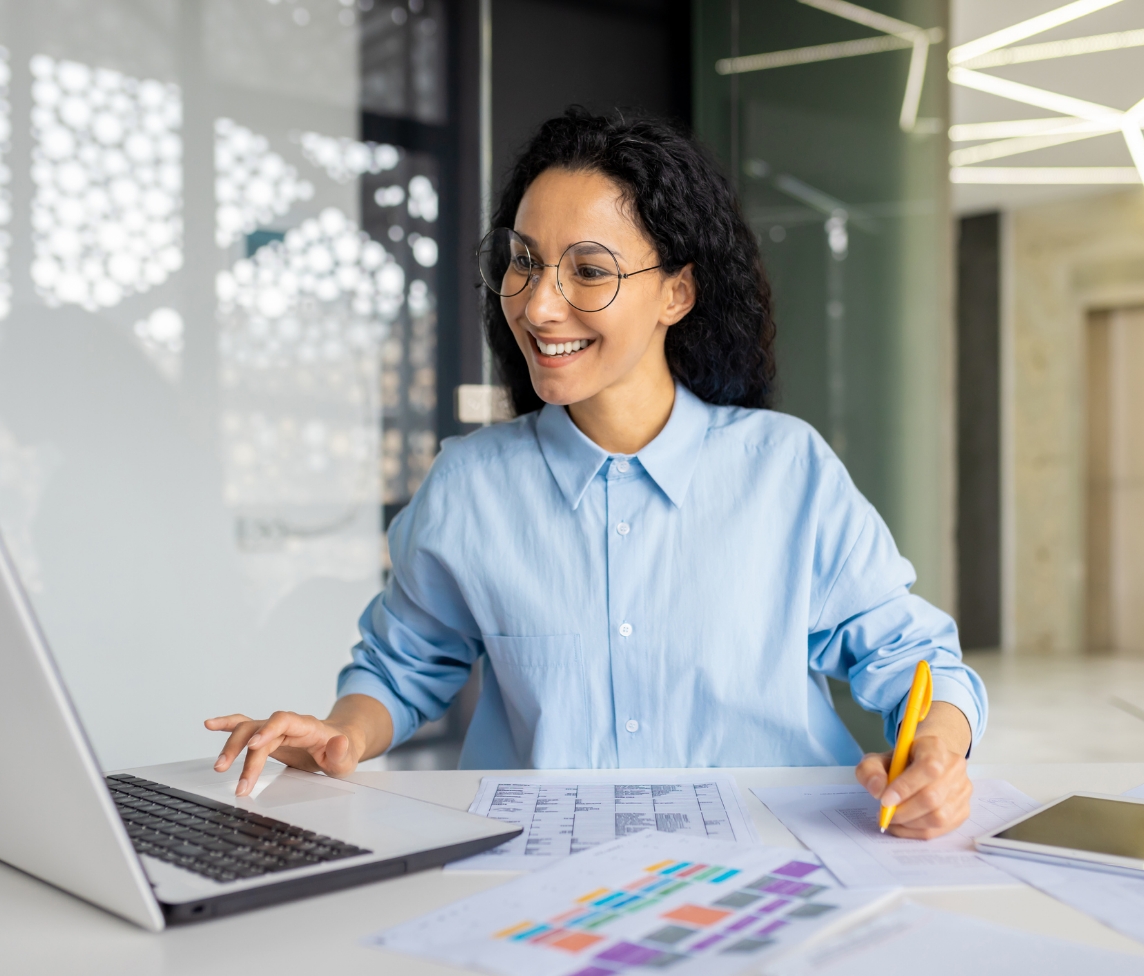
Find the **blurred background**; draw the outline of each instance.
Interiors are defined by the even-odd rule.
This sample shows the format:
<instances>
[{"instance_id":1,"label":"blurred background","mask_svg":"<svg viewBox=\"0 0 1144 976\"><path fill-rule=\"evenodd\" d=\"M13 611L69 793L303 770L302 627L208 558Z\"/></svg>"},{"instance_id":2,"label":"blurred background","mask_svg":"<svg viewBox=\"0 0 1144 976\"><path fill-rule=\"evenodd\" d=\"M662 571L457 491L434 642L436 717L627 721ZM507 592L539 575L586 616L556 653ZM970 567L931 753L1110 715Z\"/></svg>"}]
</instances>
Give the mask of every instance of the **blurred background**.
<instances>
[{"instance_id":1,"label":"blurred background","mask_svg":"<svg viewBox=\"0 0 1144 976\"><path fill-rule=\"evenodd\" d=\"M361 612L389 570L384 529L418 487L442 440L499 417L479 324L474 254L495 186L535 125L569 105L670 116L695 130L735 183L775 288L782 409L812 422L838 452L918 570L917 592L955 615L970 659L987 680L994 711L975 758L986 761L1140 760L1144 734L1144 0L863 0L315 0L0 0L0 523L103 765L108 769L212 754L219 741L200 726L206 715L287 708L325 714ZM475 678L447 715L375 765L433 769L454 765L476 694ZM881 745L880 719L860 712L836 682L835 704L867 748Z\"/></svg>"}]
</instances>

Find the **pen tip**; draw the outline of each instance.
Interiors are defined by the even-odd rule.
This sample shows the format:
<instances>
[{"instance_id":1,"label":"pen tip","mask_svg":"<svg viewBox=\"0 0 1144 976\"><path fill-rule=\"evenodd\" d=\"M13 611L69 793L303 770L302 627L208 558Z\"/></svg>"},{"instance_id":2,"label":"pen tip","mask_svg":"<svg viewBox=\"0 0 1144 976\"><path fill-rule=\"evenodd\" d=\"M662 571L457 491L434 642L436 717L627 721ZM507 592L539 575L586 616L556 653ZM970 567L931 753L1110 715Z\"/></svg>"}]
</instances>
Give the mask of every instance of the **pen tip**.
<instances>
[{"instance_id":1,"label":"pen tip","mask_svg":"<svg viewBox=\"0 0 1144 976\"><path fill-rule=\"evenodd\" d=\"M881 827L880 829L880 833L884 834L886 832L886 828L885 827Z\"/></svg>"}]
</instances>

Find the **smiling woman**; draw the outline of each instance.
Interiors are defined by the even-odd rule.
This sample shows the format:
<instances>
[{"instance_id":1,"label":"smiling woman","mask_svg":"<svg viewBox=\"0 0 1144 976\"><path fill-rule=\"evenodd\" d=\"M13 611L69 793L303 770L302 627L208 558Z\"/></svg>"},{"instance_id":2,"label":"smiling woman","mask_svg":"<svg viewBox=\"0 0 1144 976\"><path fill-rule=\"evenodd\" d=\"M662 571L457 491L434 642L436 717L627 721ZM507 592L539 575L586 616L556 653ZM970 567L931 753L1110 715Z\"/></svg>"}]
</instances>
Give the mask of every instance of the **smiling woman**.
<instances>
[{"instance_id":1,"label":"smiling woman","mask_svg":"<svg viewBox=\"0 0 1144 976\"><path fill-rule=\"evenodd\" d=\"M775 374L769 293L754 241L725 179L696 144L661 122L611 120L573 111L542 126L511 172L490 234L479 249L489 341L519 417L445 443L424 484L389 528L393 575L360 619L362 639L339 679L339 700L327 720L281 712L264 721L237 715L211 720L208 727L232 733L215 768L225 770L248 748L238 793L251 791L267 757L340 776L442 715L475 666L483 668L482 692L460 760L468 768L682 767L856 764L859 781L896 811L892 832L930 838L958 826L968 814L971 791L964 756L984 727L986 704L982 682L961 661L955 625L948 616L909 592L915 576L882 521L821 437L807 424L768 409ZM833 709L825 678L846 678L859 705L883 716L887 738L894 741L916 664L924 659L933 671L933 705L916 733L909 767L888 785L888 754L865 757Z\"/></svg>"}]
</instances>

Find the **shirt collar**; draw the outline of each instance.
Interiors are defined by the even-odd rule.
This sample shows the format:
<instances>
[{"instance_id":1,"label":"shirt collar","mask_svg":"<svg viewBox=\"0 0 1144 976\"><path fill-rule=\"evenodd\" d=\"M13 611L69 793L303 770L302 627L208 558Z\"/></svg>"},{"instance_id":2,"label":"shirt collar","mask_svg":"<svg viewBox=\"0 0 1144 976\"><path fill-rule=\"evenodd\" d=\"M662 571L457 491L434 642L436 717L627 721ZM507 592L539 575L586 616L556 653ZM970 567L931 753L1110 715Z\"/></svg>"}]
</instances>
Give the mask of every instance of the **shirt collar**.
<instances>
[{"instance_id":1,"label":"shirt collar","mask_svg":"<svg viewBox=\"0 0 1144 976\"><path fill-rule=\"evenodd\" d=\"M683 386L677 382L673 410L663 430L636 455L642 466L676 507L680 507L686 496L709 424L708 406ZM576 509L590 483L610 455L583 434L575 425L564 407L548 404L540 412L536 429L541 450L552 474L569 504Z\"/></svg>"}]
</instances>

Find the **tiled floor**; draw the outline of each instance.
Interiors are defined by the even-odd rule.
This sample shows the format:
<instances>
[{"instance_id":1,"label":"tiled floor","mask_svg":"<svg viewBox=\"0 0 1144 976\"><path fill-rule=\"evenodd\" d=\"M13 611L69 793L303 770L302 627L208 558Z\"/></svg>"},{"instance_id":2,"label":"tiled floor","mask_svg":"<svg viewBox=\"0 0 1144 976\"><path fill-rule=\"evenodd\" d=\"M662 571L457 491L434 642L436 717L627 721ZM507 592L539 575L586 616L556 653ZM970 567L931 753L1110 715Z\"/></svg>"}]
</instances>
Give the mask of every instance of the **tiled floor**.
<instances>
[{"instance_id":1,"label":"tiled floor","mask_svg":"<svg viewBox=\"0 0 1144 976\"><path fill-rule=\"evenodd\" d=\"M1144 761L1144 659L1089 656L1070 658L1051 658L979 652L967 654L965 660L981 674L989 693L990 714L987 732L973 752L973 760L982 763L1089 762Z\"/></svg>"}]
</instances>

